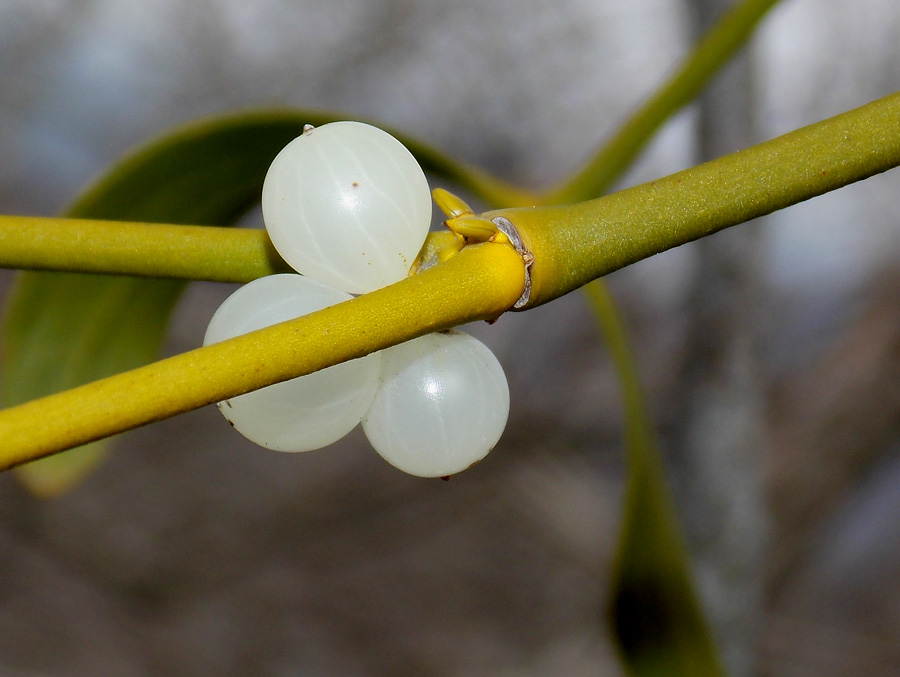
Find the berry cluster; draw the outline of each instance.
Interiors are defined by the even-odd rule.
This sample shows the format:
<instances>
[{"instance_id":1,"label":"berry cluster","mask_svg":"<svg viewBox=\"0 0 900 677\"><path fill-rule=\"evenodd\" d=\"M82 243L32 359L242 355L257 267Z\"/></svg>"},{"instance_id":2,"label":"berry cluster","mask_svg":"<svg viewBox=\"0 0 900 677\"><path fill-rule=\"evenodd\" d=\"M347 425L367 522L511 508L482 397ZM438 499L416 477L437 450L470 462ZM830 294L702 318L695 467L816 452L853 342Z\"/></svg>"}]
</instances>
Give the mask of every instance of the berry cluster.
<instances>
[{"instance_id":1,"label":"berry cluster","mask_svg":"<svg viewBox=\"0 0 900 677\"><path fill-rule=\"evenodd\" d=\"M426 177L412 154L397 140L380 129L358 122L337 122L306 130L279 153L266 176L262 197L263 218L272 243L288 264L301 274L272 275L247 284L228 297L213 316L203 342L207 345L298 317L404 279L424 242L431 222L431 200ZM336 442L361 422L370 443L385 460L407 473L425 477L451 476L482 459L499 440L509 413L509 391L503 370L493 353L475 338L456 330L431 334L370 355L220 402L219 409L238 431L258 445L281 451L308 451Z\"/></svg>"}]
</instances>

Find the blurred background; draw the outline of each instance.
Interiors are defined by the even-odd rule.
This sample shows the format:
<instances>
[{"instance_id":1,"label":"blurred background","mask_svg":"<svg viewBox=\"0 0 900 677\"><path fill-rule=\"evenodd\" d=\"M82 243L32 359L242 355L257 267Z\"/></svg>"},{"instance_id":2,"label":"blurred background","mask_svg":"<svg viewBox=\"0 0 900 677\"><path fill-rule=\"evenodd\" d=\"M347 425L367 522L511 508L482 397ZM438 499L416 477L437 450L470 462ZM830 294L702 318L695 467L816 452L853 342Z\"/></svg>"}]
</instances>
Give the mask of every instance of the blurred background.
<instances>
[{"instance_id":1,"label":"blurred background","mask_svg":"<svg viewBox=\"0 0 900 677\"><path fill-rule=\"evenodd\" d=\"M212 407L126 434L106 463L70 494L49 501L32 498L8 473L0 478L0 675L614 675L620 672L604 614L624 481L618 385L583 299L577 293L532 311L469 328L499 355L510 381L513 408L506 434L485 462L445 483L403 476L375 456L358 430L328 450L291 456L259 449L235 434ZM707 611L734 675L884 675L900 673L900 216L896 203L900 174L894 171L643 262L607 278L626 312ZM0 0L0 213L54 215L121 154L178 123L236 109L291 105L336 109L404 129L454 155L529 186L546 186L567 176L658 85L730 0L492 0L334 0L330 2L271 0ZM823 119L900 89L900 5L890 0L786 0L768 16L753 43L691 107L665 127L620 185L648 180ZM208 317L233 287L200 283L190 286L175 316L164 351L179 352L199 346ZM0 270L0 294L14 274Z\"/></svg>"}]
</instances>

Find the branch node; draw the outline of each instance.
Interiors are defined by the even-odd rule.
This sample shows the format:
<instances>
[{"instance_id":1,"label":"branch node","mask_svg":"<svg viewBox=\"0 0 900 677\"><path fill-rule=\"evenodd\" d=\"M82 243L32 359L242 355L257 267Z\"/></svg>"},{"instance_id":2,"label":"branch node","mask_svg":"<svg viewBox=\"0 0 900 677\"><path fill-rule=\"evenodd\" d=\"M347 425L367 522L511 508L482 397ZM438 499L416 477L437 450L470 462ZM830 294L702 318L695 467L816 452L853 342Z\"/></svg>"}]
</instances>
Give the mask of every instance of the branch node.
<instances>
[{"instance_id":1,"label":"branch node","mask_svg":"<svg viewBox=\"0 0 900 677\"><path fill-rule=\"evenodd\" d=\"M531 270L534 260L534 255L526 248L518 231L511 221L504 217L498 216L491 220L500 231L507 235L511 243L524 262L525 266L525 284L522 294L513 306L513 309L518 309L523 307L529 302L531 291Z\"/></svg>"}]
</instances>

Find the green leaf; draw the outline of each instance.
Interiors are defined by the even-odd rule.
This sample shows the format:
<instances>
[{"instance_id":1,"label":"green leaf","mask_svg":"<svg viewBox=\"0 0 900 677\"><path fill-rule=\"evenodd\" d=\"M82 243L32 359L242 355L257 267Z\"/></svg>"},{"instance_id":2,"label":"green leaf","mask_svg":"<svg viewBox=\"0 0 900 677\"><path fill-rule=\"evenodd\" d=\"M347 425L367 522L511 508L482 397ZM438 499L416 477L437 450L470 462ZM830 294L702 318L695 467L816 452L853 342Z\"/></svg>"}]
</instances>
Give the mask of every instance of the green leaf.
<instances>
[{"instance_id":1,"label":"green leaf","mask_svg":"<svg viewBox=\"0 0 900 677\"><path fill-rule=\"evenodd\" d=\"M687 552L675 515L675 510L666 485L663 466L656 446L652 424L647 413L637 373L623 324L606 286L595 281L583 288L610 350L621 383L625 409L628 476L623 519L612 577L610 618L626 669L635 676L698 677L724 675L713 639L694 589Z\"/></svg>"},{"instance_id":2,"label":"green leaf","mask_svg":"<svg viewBox=\"0 0 900 677\"><path fill-rule=\"evenodd\" d=\"M9 297L4 326L4 367L2 395L7 406L59 391L150 361L156 357L169 313L184 285L177 281L155 281L129 278L47 273L22 273ZM70 487L102 458L107 441L98 441L77 449L23 466L16 471L20 480L35 493L42 496L54 495Z\"/></svg>"}]
</instances>

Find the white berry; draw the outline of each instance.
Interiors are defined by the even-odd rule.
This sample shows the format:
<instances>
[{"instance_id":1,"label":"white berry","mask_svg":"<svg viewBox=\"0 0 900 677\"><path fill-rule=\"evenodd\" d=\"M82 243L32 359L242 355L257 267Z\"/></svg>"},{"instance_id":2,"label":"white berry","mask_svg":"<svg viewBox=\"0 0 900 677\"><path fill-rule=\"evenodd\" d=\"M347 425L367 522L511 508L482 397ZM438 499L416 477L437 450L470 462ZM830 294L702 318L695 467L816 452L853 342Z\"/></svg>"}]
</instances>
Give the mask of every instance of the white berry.
<instances>
[{"instance_id":1,"label":"white berry","mask_svg":"<svg viewBox=\"0 0 900 677\"><path fill-rule=\"evenodd\" d=\"M492 352L475 338L457 330L427 335L384 351L382 382L371 407L363 418L362 426L371 444L382 457L397 468L411 474L426 477L440 477L460 472L483 458L497 443L505 427L509 412L509 390L503 369Z\"/></svg>"},{"instance_id":2,"label":"white berry","mask_svg":"<svg viewBox=\"0 0 900 677\"><path fill-rule=\"evenodd\" d=\"M372 402L379 383L381 355L377 353L242 395L219 403L219 409L239 433L261 446L280 451L306 451L326 446L340 439L356 426ZM204 339L205 346L304 315L352 298L349 294L296 274L280 274L261 278L241 287L225 300L213 316Z\"/></svg>"},{"instance_id":3,"label":"white berry","mask_svg":"<svg viewBox=\"0 0 900 677\"><path fill-rule=\"evenodd\" d=\"M417 161L400 142L383 130L360 122L337 122L306 130L283 149L274 160L265 179L262 195L263 218L269 235L276 249L289 265L299 272L342 290L355 294L369 292L405 278L424 242L431 223L432 205L427 180Z\"/></svg>"}]
</instances>

